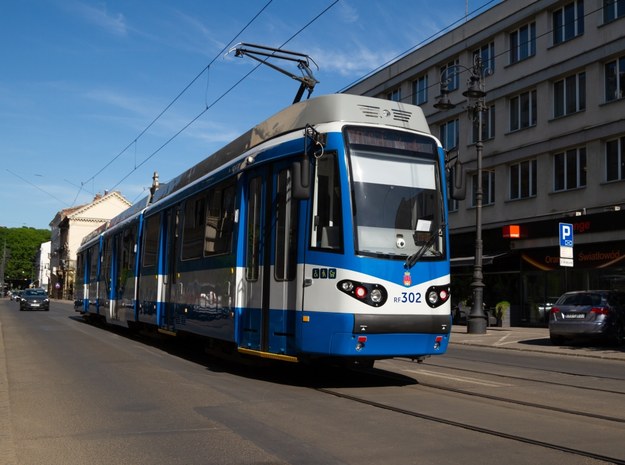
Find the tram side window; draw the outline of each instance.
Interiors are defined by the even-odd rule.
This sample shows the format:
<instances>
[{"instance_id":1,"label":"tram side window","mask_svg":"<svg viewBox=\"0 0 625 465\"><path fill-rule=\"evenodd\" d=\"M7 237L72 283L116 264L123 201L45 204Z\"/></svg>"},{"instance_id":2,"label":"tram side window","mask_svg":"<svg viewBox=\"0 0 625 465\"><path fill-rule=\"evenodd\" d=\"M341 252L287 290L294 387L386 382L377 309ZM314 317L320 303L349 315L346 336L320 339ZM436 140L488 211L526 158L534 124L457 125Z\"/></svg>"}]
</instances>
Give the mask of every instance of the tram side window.
<instances>
[{"instance_id":1,"label":"tram side window","mask_svg":"<svg viewBox=\"0 0 625 465\"><path fill-rule=\"evenodd\" d=\"M101 275L101 279L104 283L106 287L107 295L108 296L110 292L111 286L111 259L113 246L112 242L114 238L106 237L104 241L103 248L103 252L102 256L103 264Z\"/></svg>"},{"instance_id":2,"label":"tram side window","mask_svg":"<svg viewBox=\"0 0 625 465\"><path fill-rule=\"evenodd\" d=\"M212 255L229 253L231 249L232 235L234 222L235 188L234 183L230 182L216 187L209 191L205 227L204 250L204 255Z\"/></svg>"},{"instance_id":3,"label":"tram side window","mask_svg":"<svg viewBox=\"0 0 625 465\"><path fill-rule=\"evenodd\" d=\"M131 271L134 263L135 248L134 245L134 239L136 235L136 230L133 226L132 228L124 230L121 237L121 269L124 271Z\"/></svg>"},{"instance_id":4,"label":"tram side window","mask_svg":"<svg viewBox=\"0 0 625 465\"><path fill-rule=\"evenodd\" d=\"M135 257L135 248L136 226L131 227L131 228L124 230L121 236L121 252L119 258L121 260L118 286L126 286L126 280L131 277L134 276L133 269Z\"/></svg>"},{"instance_id":5,"label":"tram side window","mask_svg":"<svg viewBox=\"0 0 625 465\"><path fill-rule=\"evenodd\" d=\"M277 214L276 222L275 263L275 279L278 281L288 281L295 278L297 241L297 202L292 199L291 194L291 171L286 169L279 172L277 180L277 204L276 208Z\"/></svg>"},{"instance_id":6,"label":"tram side window","mask_svg":"<svg viewBox=\"0 0 625 465\"><path fill-rule=\"evenodd\" d=\"M204 193L186 201L185 207L182 246L182 259L185 260L200 258L202 256L204 239L204 231L206 208L206 198Z\"/></svg>"},{"instance_id":7,"label":"tram side window","mask_svg":"<svg viewBox=\"0 0 625 465\"><path fill-rule=\"evenodd\" d=\"M315 168L313 210L313 215L311 241L311 247L316 248L335 250L342 250L343 242L340 181L335 153L328 153L315 160Z\"/></svg>"},{"instance_id":8,"label":"tram side window","mask_svg":"<svg viewBox=\"0 0 625 465\"><path fill-rule=\"evenodd\" d=\"M99 246L95 245L89 249L89 263L90 269L89 274L90 278L90 282L94 282L97 278L98 266Z\"/></svg>"},{"instance_id":9,"label":"tram side window","mask_svg":"<svg viewBox=\"0 0 625 465\"><path fill-rule=\"evenodd\" d=\"M261 230L261 207L262 181L260 177L256 177L251 179L248 186L247 201L246 236L246 277L247 281L254 281L258 280L259 274L259 250Z\"/></svg>"},{"instance_id":10,"label":"tram side window","mask_svg":"<svg viewBox=\"0 0 625 465\"><path fill-rule=\"evenodd\" d=\"M143 256L143 267L151 267L157 264L158 241L159 235L159 215L155 215L147 219L145 224Z\"/></svg>"}]
</instances>

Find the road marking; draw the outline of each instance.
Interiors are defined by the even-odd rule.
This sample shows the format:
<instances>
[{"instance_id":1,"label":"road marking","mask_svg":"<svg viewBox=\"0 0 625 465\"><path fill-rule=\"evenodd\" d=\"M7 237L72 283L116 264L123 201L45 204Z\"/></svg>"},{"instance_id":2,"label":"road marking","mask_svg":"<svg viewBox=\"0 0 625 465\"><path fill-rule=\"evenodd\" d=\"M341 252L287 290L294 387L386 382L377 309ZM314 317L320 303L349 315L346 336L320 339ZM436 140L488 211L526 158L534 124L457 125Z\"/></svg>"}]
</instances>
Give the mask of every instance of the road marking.
<instances>
[{"instance_id":1,"label":"road marking","mask_svg":"<svg viewBox=\"0 0 625 465\"><path fill-rule=\"evenodd\" d=\"M463 377L438 373L430 371L424 370L404 370L404 371L412 373L441 378L450 380L460 382L475 384L483 386L492 387L501 387L512 386L509 384L499 383L484 381L479 379L468 377Z\"/></svg>"}]
</instances>

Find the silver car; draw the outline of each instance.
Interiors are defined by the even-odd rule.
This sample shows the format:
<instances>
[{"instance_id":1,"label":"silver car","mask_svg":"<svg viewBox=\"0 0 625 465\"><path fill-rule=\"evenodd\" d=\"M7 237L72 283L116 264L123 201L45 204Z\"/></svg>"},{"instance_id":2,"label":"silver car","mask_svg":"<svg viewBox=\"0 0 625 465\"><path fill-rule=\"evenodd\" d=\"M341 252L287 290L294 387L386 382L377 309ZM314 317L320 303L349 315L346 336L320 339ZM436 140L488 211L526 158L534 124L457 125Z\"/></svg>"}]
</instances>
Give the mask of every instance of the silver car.
<instances>
[{"instance_id":1,"label":"silver car","mask_svg":"<svg viewBox=\"0 0 625 465\"><path fill-rule=\"evenodd\" d=\"M625 292L601 290L580 291L568 292L561 296L552 307L549 316L549 332L552 343L560 344L568 340L597 339L621 345L625 340Z\"/></svg>"}]
</instances>

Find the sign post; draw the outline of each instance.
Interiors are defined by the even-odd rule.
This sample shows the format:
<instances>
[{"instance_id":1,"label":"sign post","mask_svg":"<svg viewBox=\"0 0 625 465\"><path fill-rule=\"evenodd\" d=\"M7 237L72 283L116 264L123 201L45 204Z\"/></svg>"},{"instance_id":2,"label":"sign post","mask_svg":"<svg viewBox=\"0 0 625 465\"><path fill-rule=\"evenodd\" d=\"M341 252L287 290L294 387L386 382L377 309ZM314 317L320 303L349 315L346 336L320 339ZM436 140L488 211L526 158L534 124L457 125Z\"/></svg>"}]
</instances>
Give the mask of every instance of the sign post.
<instances>
[{"instance_id":1,"label":"sign post","mask_svg":"<svg viewBox=\"0 0 625 465\"><path fill-rule=\"evenodd\" d=\"M573 225L568 223L559 223L559 231L560 253L560 266L567 267L574 267L573 249L574 241Z\"/></svg>"}]
</instances>

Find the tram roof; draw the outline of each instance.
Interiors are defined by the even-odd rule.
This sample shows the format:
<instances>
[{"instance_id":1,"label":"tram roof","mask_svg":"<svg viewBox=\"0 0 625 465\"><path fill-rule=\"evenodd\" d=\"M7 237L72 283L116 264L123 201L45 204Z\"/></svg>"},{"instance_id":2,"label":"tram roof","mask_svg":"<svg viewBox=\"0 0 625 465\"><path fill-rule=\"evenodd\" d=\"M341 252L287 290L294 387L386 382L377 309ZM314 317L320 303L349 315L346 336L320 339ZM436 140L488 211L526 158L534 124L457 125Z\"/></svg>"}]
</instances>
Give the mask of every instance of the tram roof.
<instances>
[{"instance_id":1,"label":"tram roof","mask_svg":"<svg viewBox=\"0 0 625 465\"><path fill-rule=\"evenodd\" d=\"M158 201L216 169L225 166L251 149L267 141L287 133L304 128L308 125L314 126L322 123L337 122L380 124L418 131L429 135L430 131L421 107L393 101L348 94L329 94L291 105L251 129L230 143L165 184L156 191L152 202Z\"/></svg>"},{"instance_id":2,"label":"tram roof","mask_svg":"<svg viewBox=\"0 0 625 465\"><path fill-rule=\"evenodd\" d=\"M168 182L161 185L150 202L148 196L142 199L83 239L83 246L92 241L104 231L135 216L151 204L164 199L175 192L215 170L228 165L254 147L284 134L304 128L308 125L314 126L325 123L340 122L359 124L381 124L431 134L421 107L394 101L348 94L328 94L294 104L277 113L248 131L222 148Z\"/></svg>"}]
</instances>

